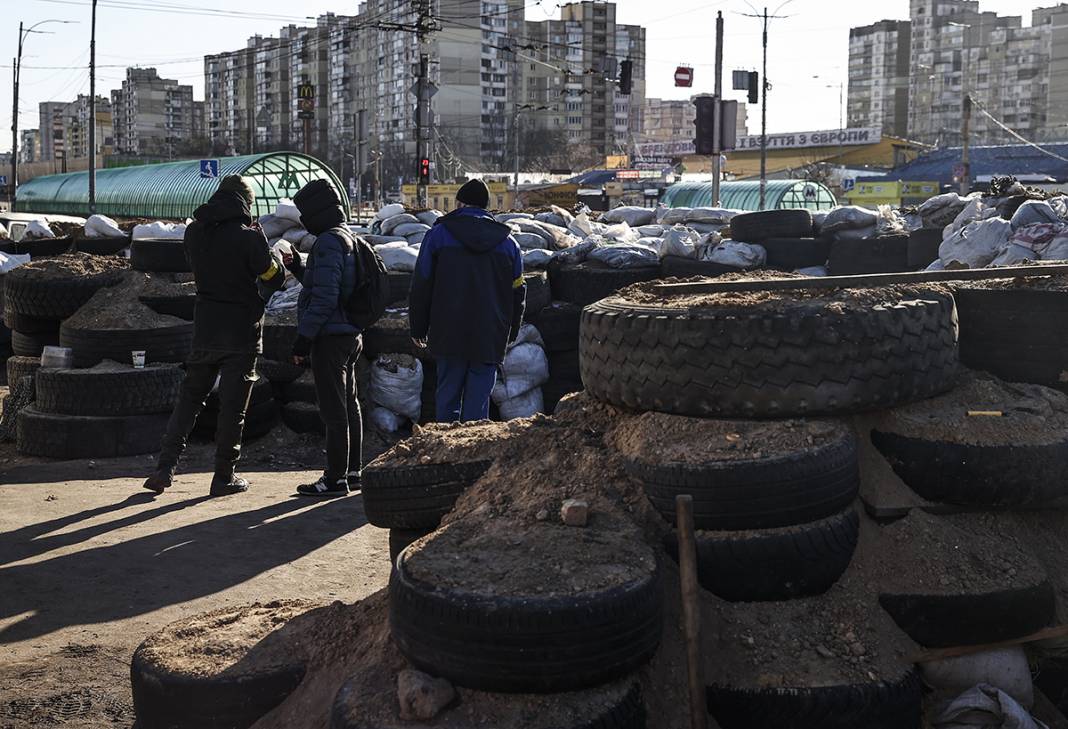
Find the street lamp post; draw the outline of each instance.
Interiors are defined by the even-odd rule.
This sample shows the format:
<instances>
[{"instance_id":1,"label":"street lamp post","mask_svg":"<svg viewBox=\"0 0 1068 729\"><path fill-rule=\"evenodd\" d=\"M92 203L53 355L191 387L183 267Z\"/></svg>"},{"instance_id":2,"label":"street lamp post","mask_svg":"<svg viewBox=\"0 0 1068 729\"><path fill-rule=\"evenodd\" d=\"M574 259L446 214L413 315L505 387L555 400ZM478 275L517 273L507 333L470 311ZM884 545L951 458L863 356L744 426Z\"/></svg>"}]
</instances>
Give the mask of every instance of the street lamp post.
<instances>
[{"instance_id":1,"label":"street lamp post","mask_svg":"<svg viewBox=\"0 0 1068 729\"><path fill-rule=\"evenodd\" d=\"M49 23L71 24L78 22L56 19L45 19L25 29L20 21L17 48L17 55L14 65L13 95L11 177L10 184L11 188L10 201L12 210L14 210L16 200L18 155L18 131L19 93L21 70L21 63L25 38L31 33L43 34L48 32L34 30L39 26Z\"/></svg>"},{"instance_id":2,"label":"street lamp post","mask_svg":"<svg viewBox=\"0 0 1068 729\"><path fill-rule=\"evenodd\" d=\"M968 67L969 45L967 41L966 33L962 33L962 49L961 76L962 102L961 133L962 141L960 195L968 195L970 191L970 179L971 175L970 162L970 129L972 102L968 88ZM968 24L949 22L946 26L957 27L965 31L973 26Z\"/></svg>"}]
</instances>

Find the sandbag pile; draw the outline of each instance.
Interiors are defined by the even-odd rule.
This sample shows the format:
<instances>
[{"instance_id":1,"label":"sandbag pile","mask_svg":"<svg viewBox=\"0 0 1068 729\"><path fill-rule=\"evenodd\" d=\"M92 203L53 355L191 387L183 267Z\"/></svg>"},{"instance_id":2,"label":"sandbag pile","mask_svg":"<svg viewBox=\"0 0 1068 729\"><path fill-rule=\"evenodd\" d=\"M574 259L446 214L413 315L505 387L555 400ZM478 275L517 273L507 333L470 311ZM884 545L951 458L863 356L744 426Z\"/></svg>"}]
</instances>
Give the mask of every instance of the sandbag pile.
<instances>
[{"instance_id":1,"label":"sandbag pile","mask_svg":"<svg viewBox=\"0 0 1068 729\"><path fill-rule=\"evenodd\" d=\"M492 400L497 406L502 420L529 417L544 411L544 402L541 387L549 378L549 364L541 335L535 327L528 324L522 326L516 340L508 348L499 378L492 392Z\"/></svg>"}]
</instances>

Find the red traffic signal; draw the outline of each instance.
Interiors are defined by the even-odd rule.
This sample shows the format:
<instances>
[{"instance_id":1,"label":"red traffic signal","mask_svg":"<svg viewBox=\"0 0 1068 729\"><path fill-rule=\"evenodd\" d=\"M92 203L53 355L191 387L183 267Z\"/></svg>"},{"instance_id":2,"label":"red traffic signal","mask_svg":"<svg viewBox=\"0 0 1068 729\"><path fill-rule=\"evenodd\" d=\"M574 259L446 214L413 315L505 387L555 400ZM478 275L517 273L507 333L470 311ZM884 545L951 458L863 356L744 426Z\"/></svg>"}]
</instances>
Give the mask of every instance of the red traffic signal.
<instances>
[{"instance_id":1,"label":"red traffic signal","mask_svg":"<svg viewBox=\"0 0 1068 729\"><path fill-rule=\"evenodd\" d=\"M427 158L421 158L419 161L418 173L419 181L424 183L428 183L430 179L430 160Z\"/></svg>"}]
</instances>

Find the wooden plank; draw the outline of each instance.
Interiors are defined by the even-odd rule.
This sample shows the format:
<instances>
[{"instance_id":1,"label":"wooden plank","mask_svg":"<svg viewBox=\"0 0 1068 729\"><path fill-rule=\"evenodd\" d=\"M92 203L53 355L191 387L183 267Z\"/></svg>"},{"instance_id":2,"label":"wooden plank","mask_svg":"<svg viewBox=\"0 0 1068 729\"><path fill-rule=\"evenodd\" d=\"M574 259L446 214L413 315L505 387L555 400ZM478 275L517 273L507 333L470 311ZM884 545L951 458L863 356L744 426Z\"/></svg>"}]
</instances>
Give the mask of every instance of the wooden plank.
<instances>
[{"instance_id":1,"label":"wooden plank","mask_svg":"<svg viewBox=\"0 0 1068 729\"><path fill-rule=\"evenodd\" d=\"M985 644L924 650L907 658L905 662L914 663L920 663L951 658L1030 643L1055 638L1068 637L1068 625L1061 625L1043 629L1035 633L1015 639Z\"/></svg>"},{"instance_id":2,"label":"wooden plank","mask_svg":"<svg viewBox=\"0 0 1068 729\"><path fill-rule=\"evenodd\" d=\"M691 729L707 729L708 724L706 690L701 652L700 627L699 592L696 570L696 553L693 512L693 499L691 495L677 495L675 504L678 541L678 555L684 636L686 647L690 703Z\"/></svg>"},{"instance_id":3,"label":"wooden plank","mask_svg":"<svg viewBox=\"0 0 1068 729\"><path fill-rule=\"evenodd\" d=\"M770 279L754 281L710 281L678 283L662 283L654 286L654 292L661 294L704 294L790 290L812 290L846 288L863 288L902 284L913 284L1044 276L1068 274L1068 264L1017 266L988 269L968 269L944 271L929 271L787 279Z\"/></svg>"}]
</instances>

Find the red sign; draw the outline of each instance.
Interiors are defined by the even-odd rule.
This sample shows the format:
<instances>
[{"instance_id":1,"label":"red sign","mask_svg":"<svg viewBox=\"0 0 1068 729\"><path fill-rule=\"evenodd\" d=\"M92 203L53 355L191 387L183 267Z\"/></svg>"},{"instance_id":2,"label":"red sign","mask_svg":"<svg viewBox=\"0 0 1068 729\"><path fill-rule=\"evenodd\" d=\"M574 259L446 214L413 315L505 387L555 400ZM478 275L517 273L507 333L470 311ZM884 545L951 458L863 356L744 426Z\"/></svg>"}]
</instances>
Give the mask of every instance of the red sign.
<instances>
[{"instance_id":1,"label":"red sign","mask_svg":"<svg viewBox=\"0 0 1068 729\"><path fill-rule=\"evenodd\" d=\"M675 87L692 87L693 83L693 67L679 66L675 72Z\"/></svg>"},{"instance_id":2,"label":"red sign","mask_svg":"<svg viewBox=\"0 0 1068 729\"><path fill-rule=\"evenodd\" d=\"M616 180L628 180L639 179L640 175L639 171L635 169L629 169L625 170L616 170Z\"/></svg>"}]
</instances>

